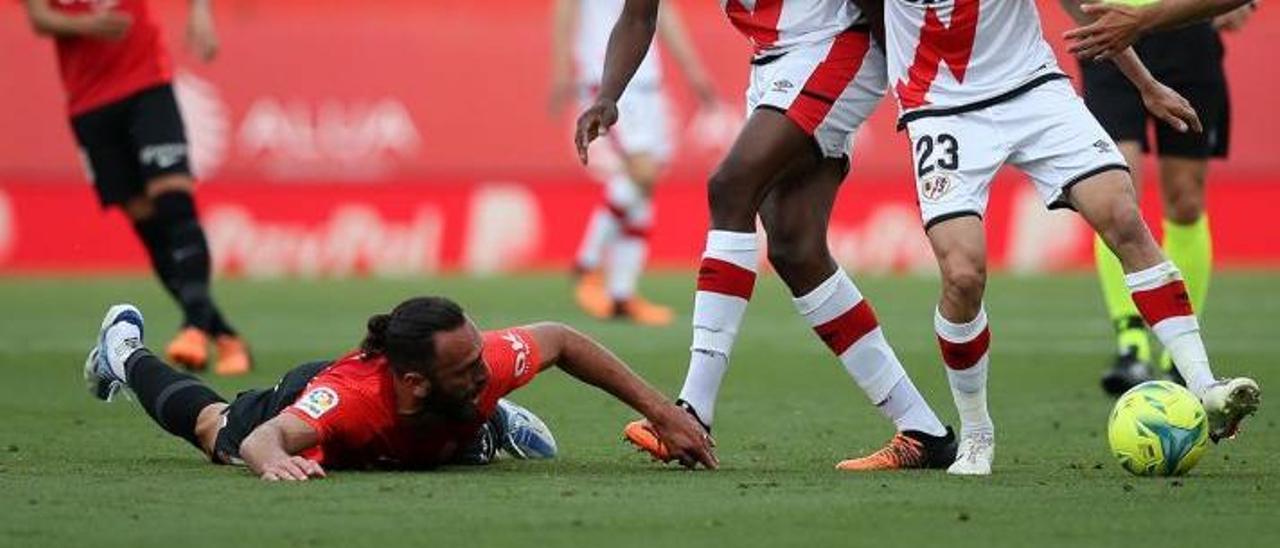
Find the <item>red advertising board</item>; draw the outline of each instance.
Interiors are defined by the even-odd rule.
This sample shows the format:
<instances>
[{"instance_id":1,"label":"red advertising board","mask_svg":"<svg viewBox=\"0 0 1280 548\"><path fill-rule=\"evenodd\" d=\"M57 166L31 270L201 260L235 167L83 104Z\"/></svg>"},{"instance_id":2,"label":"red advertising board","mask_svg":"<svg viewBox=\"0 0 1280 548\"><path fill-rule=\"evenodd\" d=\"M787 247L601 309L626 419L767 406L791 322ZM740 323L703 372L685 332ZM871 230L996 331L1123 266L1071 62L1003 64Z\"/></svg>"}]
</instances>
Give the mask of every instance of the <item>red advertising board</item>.
<instances>
[{"instance_id":1,"label":"red advertising board","mask_svg":"<svg viewBox=\"0 0 1280 548\"><path fill-rule=\"evenodd\" d=\"M600 200L596 189L587 186L508 180L458 180L429 185L402 183L367 185L323 183L309 185L304 193L290 186L263 183L210 185L200 192L200 207L218 271L226 274L259 277L290 276L417 275L448 271L480 273L530 269L568 269L591 208ZM121 214L100 212L90 191L82 186L0 182L0 272L53 272L128 271L146 268L143 252ZM828 235L839 262L858 272L933 272L933 263L910 186L885 184L849 185L844 189ZM1015 271L1049 271L1084 267L1091 261L1091 232L1073 213L1047 213L1031 186L1006 176L996 184L986 219L992 265ZM1280 233L1271 223L1261 222L1280 199L1280 186L1239 184L1214 187L1211 193L1216 258L1224 266L1280 266L1277 249ZM656 227L652 236L652 260L658 267L693 268L706 231L705 194L697 184L671 184L658 191Z\"/></svg>"}]
</instances>

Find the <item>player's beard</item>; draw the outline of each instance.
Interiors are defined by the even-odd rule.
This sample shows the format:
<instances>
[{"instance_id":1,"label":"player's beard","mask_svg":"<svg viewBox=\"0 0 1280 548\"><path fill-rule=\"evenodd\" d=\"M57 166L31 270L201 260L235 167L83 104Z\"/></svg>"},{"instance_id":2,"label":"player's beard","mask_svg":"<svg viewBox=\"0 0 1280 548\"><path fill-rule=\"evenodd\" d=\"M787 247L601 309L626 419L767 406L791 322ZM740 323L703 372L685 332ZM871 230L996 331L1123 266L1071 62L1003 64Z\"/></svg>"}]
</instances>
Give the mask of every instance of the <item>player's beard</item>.
<instances>
[{"instance_id":1,"label":"player's beard","mask_svg":"<svg viewBox=\"0 0 1280 548\"><path fill-rule=\"evenodd\" d=\"M479 420L481 414L474 402L465 398L457 398L441 395L432 395L423 402L423 413L432 416L454 422L470 423Z\"/></svg>"}]
</instances>

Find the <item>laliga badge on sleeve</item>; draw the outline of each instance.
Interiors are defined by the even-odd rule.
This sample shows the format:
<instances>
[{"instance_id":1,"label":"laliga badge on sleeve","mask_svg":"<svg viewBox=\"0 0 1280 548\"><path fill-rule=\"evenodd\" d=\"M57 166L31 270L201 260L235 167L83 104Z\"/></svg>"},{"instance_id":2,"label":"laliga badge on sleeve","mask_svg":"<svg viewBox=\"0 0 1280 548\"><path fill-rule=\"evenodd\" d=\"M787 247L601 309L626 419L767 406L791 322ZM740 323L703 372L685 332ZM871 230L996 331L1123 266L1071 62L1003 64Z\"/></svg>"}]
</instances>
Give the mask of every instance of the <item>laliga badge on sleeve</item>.
<instances>
[{"instance_id":1,"label":"laliga badge on sleeve","mask_svg":"<svg viewBox=\"0 0 1280 548\"><path fill-rule=\"evenodd\" d=\"M333 389L326 387L319 387L308 391L293 405L314 419L318 419L326 413L336 407L340 401L338 395Z\"/></svg>"}]
</instances>

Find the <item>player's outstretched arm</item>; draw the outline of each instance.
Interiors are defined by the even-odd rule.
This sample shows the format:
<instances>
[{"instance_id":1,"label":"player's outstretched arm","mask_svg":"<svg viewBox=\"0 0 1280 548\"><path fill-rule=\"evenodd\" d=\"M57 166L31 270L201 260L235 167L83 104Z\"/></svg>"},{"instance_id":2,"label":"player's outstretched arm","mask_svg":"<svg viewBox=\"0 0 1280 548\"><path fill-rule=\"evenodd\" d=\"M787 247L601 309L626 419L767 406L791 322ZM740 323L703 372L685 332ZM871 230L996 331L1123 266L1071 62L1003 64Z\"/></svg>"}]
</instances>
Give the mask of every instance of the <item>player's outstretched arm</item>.
<instances>
[{"instance_id":1,"label":"player's outstretched arm","mask_svg":"<svg viewBox=\"0 0 1280 548\"><path fill-rule=\"evenodd\" d=\"M126 35L132 23L132 19L129 15L114 11L109 8L96 8L84 14L71 14L58 11L51 6L52 0L24 0L29 20L35 32L41 35L55 37L69 37L80 36L108 40L118 40Z\"/></svg>"},{"instance_id":2,"label":"player's outstretched arm","mask_svg":"<svg viewBox=\"0 0 1280 548\"><path fill-rule=\"evenodd\" d=\"M659 11L657 33L688 82L704 109L713 107L719 102L714 86L698 56L678 8L670 3L661 6Z\"/></svg>"},{"instance_id":3,"label":"player's outstretched arm","mask_svg":"<svg viewBox=\"0 0 1280 548\"><path fill-rule=\"evenodd\" d=\"M282 413L254 429L240 446L240 453L247 466L266 481L304 481L314 477L325 477L326 473L318 463L295 454L318 444L319 436L315 428L298 418L288 413Z\"/></svg>"},{"instance_id":4,"label":"player's outstretched arm","mask_svg":"<svg viewBox=\"0 0 1280 548\"><path fill-rule=\"evenodd\" d=\"M1079 6L1082 12L1095 20L1091 23L1068 31L1065 36L1072 44L1068 47L1071 53L1086 59L1109 59L1119 54L1134 43L1143 34L1158 30L1165 30L1198 21L1207 20L1248 4L1251 0L1160 0L1154 3L1135 6L1111 1L1089 0Z\"/></svg>"},{"instance_id":5,"label":"player's outstretched arm","mask_svg":"<svg viewBox=\"0 0 1280 548\"><path fill-rule=\"evenodd\" d=\"M626 0L621 14L612 31L606 53L604 70L600 89L595 103L583 112L578 119L575 135L575 142L580 160L584 165L588 162L587 148L591 141L603 134L617 121L618 115L616 103L645 57L655 34L657 25L659 0Z\"/></svg>"},{"instance_id":6,"label":"player's outstretched arm","mask_svg":"<svg viewBox=\"0 0 1280 548\"><path fill-rule=\"evenodd\" d=\"M670 401L649 385L616 356L598 342L570 327L560 323L546 322L526 327L535 340L545 367L554 364L581 381L604 390L642 414L653 425L671 455L687 467L693 468L700 464L712 470L718 466L711 439L693 417Z\"/></svg>"},{"instance_id":7,"label":"player's outstretched arm","mask_svg":"<svg viewBox=\"0 0 1280 548\"><path fill-rule=\"evenodd\" d=\"M220 45L217 35L211 6L212 0L190 0L188 18L186 30L186 41L188 49L202 61L207 62L212 61L217 55Z\"/></svg>"}]
</instances>

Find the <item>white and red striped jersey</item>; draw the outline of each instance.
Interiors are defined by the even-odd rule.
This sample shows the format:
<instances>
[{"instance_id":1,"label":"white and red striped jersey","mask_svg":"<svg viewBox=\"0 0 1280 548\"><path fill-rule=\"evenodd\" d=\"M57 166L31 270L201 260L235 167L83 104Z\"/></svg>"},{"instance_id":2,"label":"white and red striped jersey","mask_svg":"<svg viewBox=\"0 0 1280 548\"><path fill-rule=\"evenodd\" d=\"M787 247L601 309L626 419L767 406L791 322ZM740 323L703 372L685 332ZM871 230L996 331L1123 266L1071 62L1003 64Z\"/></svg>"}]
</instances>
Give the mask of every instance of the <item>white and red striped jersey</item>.
<instances>
[{"instance_id":1,"label":"white and red striped jersey","mask_svg":"<svg viewBox=\"0 0 1280 548\"><path fill-rule=\"evenodd\" d=\"M847 29L861 18L861 11L849 0L720 0L730 22L750 40L757 55L771 55L785 52L799 46L817 43L830 39Z\"/></svg>"},{"instance_id":2,"label":"white and red striped jersey","mask_svg":"<svg viewBox=\"0 0 1280 548\"><path fill-rule=\"evenodd\" d=\"M901 115L907 117L911 112L962 108L994 100L1025 87L1033 87L1043 80L1063 76L1051 49L1043 37L1038 13L1034 0L886 0L886 36L890 84L897 99Z\"/></svg>"},{"instance_id":3,"label":"white and red striped jersey","mask_svg":"<svg viewBox=\"0 0 1280 548\"><path fill-rule=\"evenodd\" d=\"M626 0L576 0L577 12L574 50L579 83L588 86L598 86L602 80L607 46L613 28L621 13ZM659 47L656 39L632 79L632 86L661 86L661 68Z\"/></svg>"}]
</instances>

